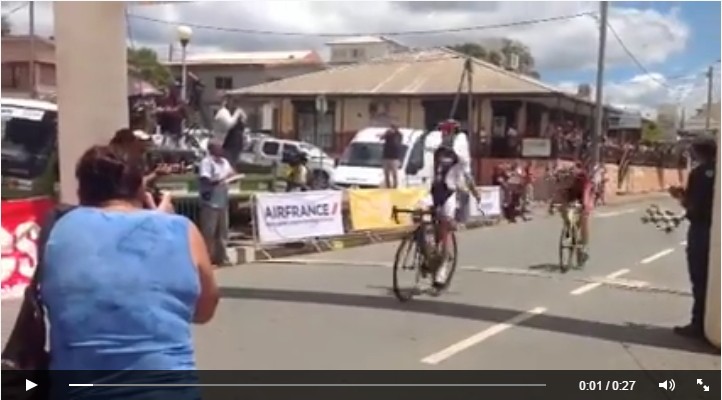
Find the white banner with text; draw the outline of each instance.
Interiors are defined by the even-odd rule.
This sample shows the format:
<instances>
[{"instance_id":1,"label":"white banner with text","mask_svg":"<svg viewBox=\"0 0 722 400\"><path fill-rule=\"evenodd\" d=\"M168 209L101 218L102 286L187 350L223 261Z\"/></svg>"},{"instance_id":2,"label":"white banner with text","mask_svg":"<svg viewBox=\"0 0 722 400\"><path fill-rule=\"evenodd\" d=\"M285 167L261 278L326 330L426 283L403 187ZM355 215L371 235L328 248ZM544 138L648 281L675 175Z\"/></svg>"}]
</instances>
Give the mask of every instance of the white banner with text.
<instances>
[{"instance_id":1,"label":"white banner with text","mask_svg":"<svg viewBox=\"0 0 722 400\"><path fill-rule=\"evenodd\" d=\"M308 192L274 193L256 193L255 198L255 213L259 243L276 243L289 242L318 237L332 236L344 234L343 218L342 214L343 191L312 191Z\"/></svg>"},{"instance_id":2,"label":"white banner with text","mask_svg":"<svg viewBox=\"0 0 722 400\"><path fill-rule=\"evenodd\" d=\"M478 205L476 203L473 199L470 203L470 215L474 217L482 216L480 210L484 212L484 216L496 216L501 215L501 194L500 187L496 186L482 186L476 188L480 195L480 201Z\"/></svg>"}]
</instances>

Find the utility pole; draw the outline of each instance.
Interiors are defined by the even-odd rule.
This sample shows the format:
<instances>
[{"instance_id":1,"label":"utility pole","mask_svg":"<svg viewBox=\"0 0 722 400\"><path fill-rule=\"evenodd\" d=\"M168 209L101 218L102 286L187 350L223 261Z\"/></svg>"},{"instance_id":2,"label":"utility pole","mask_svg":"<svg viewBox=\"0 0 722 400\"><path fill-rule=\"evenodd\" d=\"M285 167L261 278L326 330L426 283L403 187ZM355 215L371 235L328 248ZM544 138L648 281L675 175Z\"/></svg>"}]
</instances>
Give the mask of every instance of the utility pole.
<instances>
[{"instance_id":1,"label":"utility pole","mask_svg":"<svg viewBox=\"0 0 722 400\"><path fill-rule=\"evenodd\" d=\"M29 21L30 51L29 49L30 57L28 73L29 75L30 97L34 99L37 98L38 93L37 88L36 58L35 22L35 1L29 1Z\"/></svg>"},{"instance_id":2,"label":"utility pole","mask_svg":"<svg viewBox=\"0 0 722 400\"><path fill-rule=\"evenodd\" d=\"M468 57L465 62L466 77L467 83L467 134L468 140L473 140L474 144L470 146L470 150L474 153L471 154L472 169L472 173L474 177L474 182L478 177L480 180L479 164L478 160L481 152L480 141L478 130L475 126L474 122L473 95L473 62L471 57Z\"/></svg>"},{"instance_id":3,"label":"utility pole","mask_svg":"<svg viewBox=\"0 0 722 400\"><path fill-rule=\"evenodd\" d=\"M607 30L608 10L608 1L600 1L600 21L598 59L596 85L596 103L594 129L591 146L592 152L591 156L592 168L596 167L600 160L600 146L603 133L603 128L604 108L603 101L604 71L605 57Z\"/></svg>"},{"instance_id":4,"label":"utility pole","mask_svg":"<svg viewBox=\"0 0 722 400\"><path fill-rule=\"evenodd\" d=\"M705 129L706 133L710 133L711 121L712 108L713 86L713 81L714 67L710 66L707 73L708 86L707 97L706 112L705 125Z\"/></svg>"}]
</instances>

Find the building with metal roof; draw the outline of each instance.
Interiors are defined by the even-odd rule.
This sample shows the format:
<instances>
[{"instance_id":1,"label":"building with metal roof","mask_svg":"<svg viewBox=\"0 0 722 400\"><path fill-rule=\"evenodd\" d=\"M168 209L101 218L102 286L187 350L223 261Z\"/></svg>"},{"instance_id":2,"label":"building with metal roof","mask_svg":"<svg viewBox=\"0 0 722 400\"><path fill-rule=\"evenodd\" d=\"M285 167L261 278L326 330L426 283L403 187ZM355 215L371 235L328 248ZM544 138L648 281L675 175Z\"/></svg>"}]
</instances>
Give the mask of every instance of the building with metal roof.
<instances>
[{"instance_id":1,"label":"building with metal roof","mask_svg":"<svg viewBox=\"0 0 722 400\"><path fill-rule=\"evenodd\" d=\"M284 80L234 90L230 93L258 96L333 95L440 95L455 94L459 87L459 82L467 59L465 55L443 48L400 53L358 64L341 66ZM472 93L477 94L557 94L568 97L575 97L559 89L532 78L506 70L484 61L472 58ZM468 87L464 86L463 90L468 92Z\"/></svg>"},{"instance_id":2,"label":"building with metal roof","mask_svg":"<svg viewBox=\"0 0 722 400\"><path fill-rule=\"evenodd\" d=\"M276 130L278 134L313 142L332 151L340 151L357 130L369 126L387 125L392 122L405 127L420 129L431 129L440 121L449 117L456 103L454 117L466 124L473 134L482 137L504 136L511 126L523 136L540 137L547 135L553 122L564 122L565 126L572 122L587 132L591 131L594 105L589 99L572 94L538 80L456 52L446 48L436 48L395 54L361 63L339 66L286 79L235 89L228 92L248 101L271 102L276 110ZM471 72L471 88L463 74L468 62ZM320 114L316 107L320 99L326 111Z\"/></svg>"}]
</instances>

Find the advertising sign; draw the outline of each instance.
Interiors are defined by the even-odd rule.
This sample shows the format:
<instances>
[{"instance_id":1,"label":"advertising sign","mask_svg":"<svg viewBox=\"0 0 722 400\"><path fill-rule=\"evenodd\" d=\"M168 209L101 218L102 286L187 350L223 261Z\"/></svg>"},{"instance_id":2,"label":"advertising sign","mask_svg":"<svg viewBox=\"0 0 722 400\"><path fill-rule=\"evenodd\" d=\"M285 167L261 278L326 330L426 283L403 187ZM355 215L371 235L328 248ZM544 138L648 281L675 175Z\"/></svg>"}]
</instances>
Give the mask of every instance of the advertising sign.
<instances>
[{"instance_id":1,"label":"advertising sign","mask_svg":"<svg viewBox=\"0 0 722 400\"><path fill-rule=\"evenodd\" d=\"M351 216L352 225L354 230L363 230L392 228L410 224L410 217L403 215L399 215L400 223L398 226L392 218L392 212L393 206L406 209L413 209L418 207L428 195L428 190L424 188L401 188L399 189L354 189L347 191Z\"/></svg>"},{"instance_id":2,"label":"advertising sign","mask_svg":"<svg viewBox=\"0 0 722 400\"><path fill-rule=\"evenodd\" d=\"M344 233L342 211L342 191L313 191L311 192L272 193L256 193L255 198L255 210L258 232L258 238L261 243L278 243L289 242L317 237L340 235Z\"/></svg>"},{"instance_id":3,"label":"advertising sign","mask_svg":"<svg viewBox=\"0 0 722 400\"><path fill-rule=\"evenodd\" d=\"M25 289L29 283L36 268L38 255L37 242L41 221L53 207L54 201L48 198L36 198L12 201L2 201L2 231L1 235L2 251L1 263L2 271L2 300L22 297Z\"/></svg>"}]
</instances>

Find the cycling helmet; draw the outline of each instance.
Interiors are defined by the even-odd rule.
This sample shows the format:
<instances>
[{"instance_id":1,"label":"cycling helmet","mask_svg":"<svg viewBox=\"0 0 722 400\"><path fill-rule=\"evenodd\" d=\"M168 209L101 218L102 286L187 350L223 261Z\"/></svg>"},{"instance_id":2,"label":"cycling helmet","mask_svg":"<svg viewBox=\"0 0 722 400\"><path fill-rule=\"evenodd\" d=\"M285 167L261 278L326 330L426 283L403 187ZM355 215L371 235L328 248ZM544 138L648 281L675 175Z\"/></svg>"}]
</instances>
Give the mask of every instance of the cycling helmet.
<instances>
[{"instance_id":1,"label":"cycling helmet","mask_svg":"<svg viewBox=\"0 0 722 400\"><path fill-rule=\"evenodd\" d=\"M459 122L453 119L449 119L439 123L438 128L444 135L456 133L460 130L460 126Z\"/></svg>"}]
</instances>

